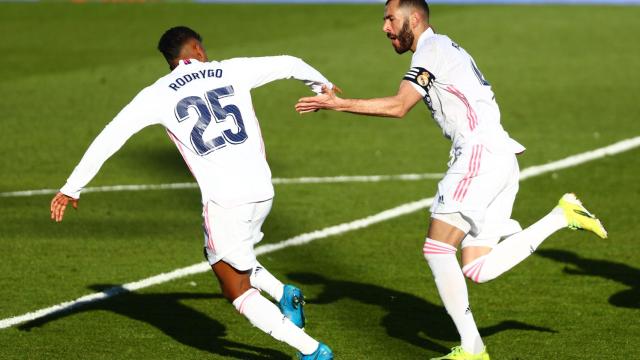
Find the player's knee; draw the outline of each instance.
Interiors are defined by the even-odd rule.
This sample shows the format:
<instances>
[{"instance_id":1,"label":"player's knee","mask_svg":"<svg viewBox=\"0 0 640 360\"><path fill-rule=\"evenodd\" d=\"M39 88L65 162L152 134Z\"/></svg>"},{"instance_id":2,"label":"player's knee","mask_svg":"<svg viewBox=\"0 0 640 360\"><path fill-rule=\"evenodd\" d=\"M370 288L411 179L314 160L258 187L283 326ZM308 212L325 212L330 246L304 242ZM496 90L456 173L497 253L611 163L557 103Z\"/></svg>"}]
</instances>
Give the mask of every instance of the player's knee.
<instances>
[{"instance_id":1,"label":"player's knee","mask_svg":"<svg viewBox=\"0 0 640 360\"><path fill-rule=\"evenodd\" d=\"M223 297L232 303L238 298L248 291L252 289L252 287L247 285L243 283L239 284L226 284L220 283Z\"/></svg>"},{"instance_id":2,"label":"player's knee","mask_svg":"<svg viewBox=\"0 0 640 360\"><path fill-rule=\"evenodd\" d=\"M223 261L220 261L211 266L219 282L223 297L229 301L232 302L251 289L249 274L247 271L241 271L237 270Z\"/></svg>"},{"instance_id":3,"label":"player's knee","mask_svg":"<svg viewBox=\"0 0 640 360\"><path fill-rule=\"evenodd\" d=\"M485 283L493 279L492 277L488 277L486 273L482 271L485 260L485 257L483 256L466 265L462 267L462 271L465 277L476 283L480 284Z\"/></svg>"},{"instance_id":4,"label":"player's knee","mask_svg":"<svg viewBox=\"0 0 640 360\"><path fill-rule=\"evenodd\" d=\"M491 279L487 279L480 277L473 277L469 275L465 274L466 277L475 283L482 284L487 282Z\"/></svg>"},{"instance_id":5,"label":"player's knee","mask_svg":"<svg viewBox=\"0 0 640 360\"><path fill-rule=\"evenodd\" d=\"M221 286L221 291L224 298L230 302L232 302L236 299L243 294L236 291L227 286L224 286L224 284L220 284Z\"/></svg>"}]
</instances>

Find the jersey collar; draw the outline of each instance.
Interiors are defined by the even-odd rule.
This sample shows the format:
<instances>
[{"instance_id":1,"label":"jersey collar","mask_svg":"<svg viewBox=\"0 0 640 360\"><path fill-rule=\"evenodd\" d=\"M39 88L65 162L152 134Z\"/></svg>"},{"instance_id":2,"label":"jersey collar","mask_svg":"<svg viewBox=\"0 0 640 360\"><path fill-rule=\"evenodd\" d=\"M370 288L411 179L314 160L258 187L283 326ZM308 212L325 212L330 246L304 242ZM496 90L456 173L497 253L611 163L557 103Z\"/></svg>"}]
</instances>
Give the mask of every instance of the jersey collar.
<instances>
[{"instance_id":1,"label":"jersey collar","mask_svg":"<svg viewBox=\"0 0 640 360\"><path fill-rule=\"evenodd\" d=\"M435 34L435 33L431 27L430 27L426 30L419 36L417 44L416 50L429 38L436 35Z\"/></svg>"},{"instance_id":2,"label":"jersey collar","mask_svg":"<svg viewBox=\"0 0 640 360\"><path fill-rule=\"evenodd\" d=\"M188 65L194 63L199 63L199 61L195 59L181 59L183 60L179 60L178 66L184 65Z\"/></svg>"}]
</instances>

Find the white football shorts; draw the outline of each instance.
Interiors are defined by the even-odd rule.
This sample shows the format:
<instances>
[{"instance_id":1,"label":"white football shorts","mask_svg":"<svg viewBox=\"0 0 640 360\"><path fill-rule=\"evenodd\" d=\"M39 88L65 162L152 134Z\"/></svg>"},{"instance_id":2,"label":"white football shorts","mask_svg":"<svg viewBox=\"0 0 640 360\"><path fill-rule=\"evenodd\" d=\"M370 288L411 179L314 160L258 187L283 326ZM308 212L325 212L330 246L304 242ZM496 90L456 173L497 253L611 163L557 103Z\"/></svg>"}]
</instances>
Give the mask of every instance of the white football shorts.
<instances>
[{"instance_id":1,"label":"white football shorts","mask_svg":"<svg viewBox=\"0 0 640 360\"><path fill-rule=\"evenodd\" d=\"M444 178L438 183L438 190L431 207L432 217L439 218L438 214L448 214L459 213L471 228L462 242L462 247L473 246L483 246L492 247L496 245L501 238L515 233L522 230L518 222L511 219L511 215L514 201L519 188L519 168L517 159L515 154L507 152L493 152L481 144L471 144L456 153Z\"/></svg>"},{"instance_id":2,"label":"white football shorts","mask_svg":"<svg viewBox=\"0 0 640 360\"><path fill-rule=\"evenodd\" d=\"M204 248L204 253L207 260L211 265L223 260L239 271L245 271L253 268L257 262L254 250L254 245L261 241L264 235L261 231L261 227L270 211L273 199L266 201L241 205L231 208L224 208L211 201L207 202L203 208Z\"/></svg>"}]
</instances>

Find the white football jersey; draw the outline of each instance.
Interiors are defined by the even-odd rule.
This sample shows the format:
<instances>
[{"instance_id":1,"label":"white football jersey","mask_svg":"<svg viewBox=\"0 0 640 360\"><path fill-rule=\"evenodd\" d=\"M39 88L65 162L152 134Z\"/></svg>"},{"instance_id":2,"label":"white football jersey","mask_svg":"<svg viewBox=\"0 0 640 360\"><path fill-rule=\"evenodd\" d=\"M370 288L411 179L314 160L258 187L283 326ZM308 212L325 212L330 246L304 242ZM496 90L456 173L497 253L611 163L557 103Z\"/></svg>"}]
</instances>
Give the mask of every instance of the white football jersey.
<instances>
[{"instance_id":1,"label":"white football jersey","mask_svg":"<svg viewBox=\"0 0 640 360\"><path fill-rule=\"evenodd\" d=\"M250 90L275 80L293 78L304 81L315 93L321 93L322 84L332 85L324 76L298 58L287 56L236 58L223 61L201 62L194 60L180 60L179 65L171 72L140 92L104 129L92 143L60 192L77 199L81 191L97 173L104 162L114 153L134 134L145 127L154 124L162 124L179 150L201 189L203 204L210 200L224 207L229 207L271 199L274 195L270 170L265 157L265 151L258 121L253 108Z\"/></svg>"},{"instance_id":2,"label":"white football jersey","mask_svg":"<svg viewBox=\"0 0 640 360\"><path fill-rule=\"evenodd\" d=\"M442 129L444 136L453 142L452 150L460 149L470 144L482 144L491 150L518 153L524 151L524 147L510 138L501 125L500 120L500 112L490 85L485 79L470 55L462 48L445 35L435 34L430 27L419 37L416 50L412 58L411 68L404 77L423 97L426 104L430 110L433 118Z\"/></svg>"}]
</instances>

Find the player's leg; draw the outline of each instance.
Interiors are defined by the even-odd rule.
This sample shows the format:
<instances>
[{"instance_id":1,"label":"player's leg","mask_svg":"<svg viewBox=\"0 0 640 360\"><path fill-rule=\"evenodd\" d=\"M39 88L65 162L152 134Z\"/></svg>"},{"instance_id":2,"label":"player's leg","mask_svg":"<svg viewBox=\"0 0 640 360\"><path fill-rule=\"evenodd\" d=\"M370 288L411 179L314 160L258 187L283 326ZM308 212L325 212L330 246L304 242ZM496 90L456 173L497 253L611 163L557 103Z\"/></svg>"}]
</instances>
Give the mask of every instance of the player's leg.
<instances>
[{"instance_id":1,"label":"player's leg","mask_svg":"<svg viewBox=\"0 0 640 360\"><path fill-rule=\"evenodd\" d=\"M514 160L512 183L500 193L488 208L486 222L483 232L478 235L478 239L487 240L491 243L498 243L488 252L487 248L463 245L462 261L464 274L475 282L484 282L494 279L524 260L534 252L544 240L557 231L570 225L572 219L577 228L584 228L591 226L592 231L596 232L601 229L600 233L606 236L606 232L597 219L590 214L574 196L564 195L558 205L542 218L524 230L514 231L513 226L509 226L512 207L518 188L518 174L517 161ZM501 236L511 234L499 243L497 241Z\"/></svg>"},{"instance_id":2,"label":"player's leg","mask_svg":"<svg viewBox=\"0 0 640 360\"><path fill-rule=\"evenodd\" d=\"M211 265L211 267L218 280L223 295L228 301L232 302L246 292L252 289L249 278L249 271L240 271L223 261L219 261Z\"/></svg>"},{"instance_id":3,"label":"player's leg","mask_svg":"<svg viewBox=\"0 0 640 360\"><path fill-rule=\"evenodd\" d=\"M251 272L250 280L253 287L265 292L278 302L278 305L282 313L300 328L304 328L305 324L305 319L303 307L304 303L304 297L301 290L295 286L290 284L285 285L270 273L263 265L256 261L256 263ZM271 201L263 203L259 205L264 208L258 215L260 217L253 220L252 236L255 244L261 241L264 235L261 231L261 227L271 207Z\"/></svg>"},{"instance_id":4,"label":"player's leg","mask_svg":"<svg viewBox=\"0 0 640 360\"><path fill-rule=\"evenodd\" d=\"M481 145L472 144L458 151L445 176L438 184L438 191L431 208L432 218L427 239L423 251L433 273L440 296L461 337L461 345L452 349L452 352L438 359L483 359L489 359L472 314L465 279L456 257L457 246L472 233L478 233L483 225L487 205L499 190L504 182L504 176L496 166L494 156Z\"/></svg>"},{"instance_id":5,"label":"player's leg","mask_svg":"<svg viewBox=\"0 0 640 360\"><path fill-rule=\"evenodd\" d=\"M274 299L279 302L282 299L285 285L275 277L260 263L256 261L256 263L252 270L250 279L252 286L266 292ZM264 235L261 230L261 227L269 212L273 201L268 201L266 202L260 203L261 210L260 214L255 215L256 218L252 220L253 226L251 230L252 234L251 235L254 241L254 245L258 243L263 239Z\"/></svg>"},{"instance_id":6,"label":"player's leg","mask_svg":"<svg viewBox=\"0 0 640 360\"><path fill-rule=\"evenodd\" d=\"M252 270L250 280L252 286L268 293L272 298L278 302L278 306L283 314L299 327L303 329L305 325L304 306L304 297L301 290L296 286L289 284L285 285L276 278L260 263L256 261L256 265Z\"/></svg>"},{"instance_id":7,"label":"player's leg","mask_svg":"<svg viewBox=\"0 0 640 360\"><path fill-rule=\"evenodd\" d=\"M265 267L256 260L255 266L253 267L250 278L252 286L268 293L274 299L278 302L278 306L283 314L293 322L297 327L304 328L305 324L305 318L303 308L304 302L304 298L301 290L295 286L289 284L285 285L271 274ZM264 235L260 229L270 211L272 205L272 201L266 201L257 204L251 223L250 231L255 245L263 239Z\"/></svg>"},{"instance_id":8,"label":"player's leg","mask_svg":"<svg viewBox=\"0 0 640 360\"><path fill-rule=\"evenodd\" d=\"M481 283L494 279L515 266L531 255L540 244L554 232L567 226L566 221L562 215L553 210L548 214L537 222L525 229L504 239L489 251L485 248L473 247L475 246L463 247L462 251L463 271L467 277L476 282Z\"/></svg>"},{"instance_id":9,"label":"player's leg","mask_svg":"<svg viewBox=\"0 0 640 360\"><path fill-rule=\"evenodd\" d=\"M256 261L256 265L254 267L251 272L250 280L252 286L265 292L271 296L275 300L279 302L283 295L285 285L270 273L260 262Z\"/></svg>"},{"instance_id":10,"label":"player's leg","mask_svg":"<svg viewBox=\"0 0 640 360\"><path fill-rule=\"evenodd\" d=\"M223 295L232 303L239 313L245 316L253 325L276 339L284 342L295 348L302 354L310 354L316 351L320 344L285 317L281 313L277 306L262 296L258 290L250 286L250 271L240 271L223 261L217 261L212 267L220 283Z\"/></svg>"},{"instance_id":11,"label":"player's leg","mask_svg":"<svg viewBox=\"0 0 640 360\"><path fill-rule=\"evenodd\" d=\"M484 352L484 345L479 333L470 309L467 289L465 280L456 256L457 248L471 226L457 213L453 214L433 214L429 228L428 235L423 248L424 255L433 274L437 289L447 312L452 319L461 337L461 348L468 354L476 354Z\"/></svg>"},{"instance_id":12,"label":"player's leg","mask_svg":"<svg viewBox=\"0 0 640 360\"><path fill-rule=\"evenodd\" d=\"M271 204L267 202L247 205L231 209L223 209L212 203L207 204L204 214L205 218L205 254L221 285L224 296L233 304L235 308L255 326L276 339L284 342L297 349L302 357L312 354L320 354L319 359L332 359L332 354L328 348L311 337L282 314L276 305L261 295L260 291L251 285L251 274L257 263L253 249L253 245L257 242L254 237L269 212Z\"/></svg>"}]
</instances>

